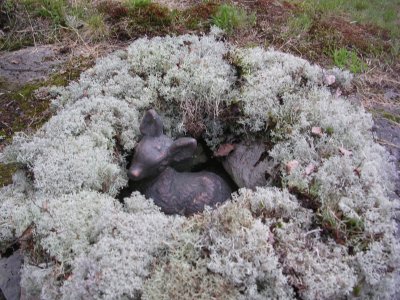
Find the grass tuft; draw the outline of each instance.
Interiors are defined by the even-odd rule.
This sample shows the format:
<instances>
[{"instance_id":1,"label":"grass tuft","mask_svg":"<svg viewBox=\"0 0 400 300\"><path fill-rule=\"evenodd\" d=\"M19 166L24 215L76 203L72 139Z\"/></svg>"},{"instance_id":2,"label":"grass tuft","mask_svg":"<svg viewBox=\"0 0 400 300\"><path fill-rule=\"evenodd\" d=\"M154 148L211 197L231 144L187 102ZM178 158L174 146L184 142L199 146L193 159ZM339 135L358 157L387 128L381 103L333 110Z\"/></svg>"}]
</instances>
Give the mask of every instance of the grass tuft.
<instances>
[{"instance_id":1,"label":"grass tuft","mask_svg":"<svg viewBox=\"0 0 400 300\"><path fill-rule=\"evenodd\" d=\"M67 9L68 4L66 0L23 0L22 3L36 15L42 17L51 19L55 25L59 25L66 26L66 15L65 13Z\"/></svg>"},{"instance_id":2,"label":"grass tuft","mask_svg":"<svg viewBox=\"0 0 400 300\"><path fill-rule=\"evenodd\" d=\"M92 15L86 20L87 30L85 34L87 40L94 42L103 40L108 37L109 33L109 29L105 21L105 19L103 15L99 13L97 13Z\"/></svg>"},{"instance_id":3,"label":"grass tuft","mask_svg":"<svg viewBox=\"0 0 400 300\"><path fill-rule=\"evenodd\" d=\"M335 65L340 68L343 69L348 69L354 74L363 72L367 69L367 65L359 58L356 52L348 50L345 48L341 48L333 51L332 56Z\"/></svg>"},{"instance_id":4,"label":"grass tuft","mask_svg":"<svg viewBox=\"0 0 400 300\"><path fill-rule=\"evenodd\" d=\"M12 183L12 175L16 172L18 168L17 164L4 164L0 163L0 188L7 185ZM1 137L1 132L0 135Z\"/></svg>"},{"instance_id":5,"label":"grass tuft","mask_svg":"<svg viewBox=\"0 0 400 300\"><path fill-rule=\"evenodd\" d=\"M151 4L151 0L127 0L125 4L126 4L127 7L133 9L143 7L145 7Z\"/></svg>"},{"instance_id":6,"label":"grass tuft","mask_svg":"<svg viewBox=\"0 0 400 300\"><path fill-rule=\"evenodd\" d=\"M235 6L227 4L222 4L218 9L213 17L213 24L225 30L230 34L234 29L242 27L251 26L255 24L256 18L255 14L248 15L245 10L239 8Z\"/></svg>"}]
</instances>

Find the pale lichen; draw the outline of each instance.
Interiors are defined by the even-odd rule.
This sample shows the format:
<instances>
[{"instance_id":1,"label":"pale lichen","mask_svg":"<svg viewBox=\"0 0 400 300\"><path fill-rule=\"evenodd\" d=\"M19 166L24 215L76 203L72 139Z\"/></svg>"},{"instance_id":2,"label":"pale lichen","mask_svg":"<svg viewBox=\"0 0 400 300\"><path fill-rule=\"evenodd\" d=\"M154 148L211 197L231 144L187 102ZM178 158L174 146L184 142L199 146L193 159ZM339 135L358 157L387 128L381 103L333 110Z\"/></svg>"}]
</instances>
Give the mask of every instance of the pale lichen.
<instances>
[{"instance_id":1,"label":"pale lichen","mask_svg":"<svg viewBox=\"0 0 400 300\"><path fill-rule=\"evenodd\" d=\"M372 118L364 110L331 93L324 79L327 73L346 89L350 79L349 73L336 70L326 70L288 54L260 48L238 49L212 34L203 36L189 35L136 40L126 51L120 51L98 61L96 65L82 74L79 80L66 87L52 90L59 95L52 105L58 112L33 136L17 135L1 156L2 162L24 164L27 170L17 173L12 184L0 190L0 243L2 250L22 234L28 226L33 226L33 243L40 246L54 264L43 269L30 267L30 260L26 258L22 283L29 295L39 295L43 298L81 299L122 298L167 299L173 298L190 299L199 296L230 299L290 299L297 296L303 299L342 299L356 297L390 299L396 291L399 265L398 257L399 243L394 237L396 227L392 218L397 204L388 197L393 188L394 168L386 151L375 143L371 134ZM155 107L163 117L166 133L174 137L193 133L206 140L212 150L229 139L258 139L265 143L268 157L275 167L274 187L259 187L254 191L244 188L232 196L232 200L217 208L188 219L166 216L140 193L135 192L121 204L116 198L119 190L127 185L127 158L139 139L139 124L143 111Z\"/></svg>"}]
</instances>

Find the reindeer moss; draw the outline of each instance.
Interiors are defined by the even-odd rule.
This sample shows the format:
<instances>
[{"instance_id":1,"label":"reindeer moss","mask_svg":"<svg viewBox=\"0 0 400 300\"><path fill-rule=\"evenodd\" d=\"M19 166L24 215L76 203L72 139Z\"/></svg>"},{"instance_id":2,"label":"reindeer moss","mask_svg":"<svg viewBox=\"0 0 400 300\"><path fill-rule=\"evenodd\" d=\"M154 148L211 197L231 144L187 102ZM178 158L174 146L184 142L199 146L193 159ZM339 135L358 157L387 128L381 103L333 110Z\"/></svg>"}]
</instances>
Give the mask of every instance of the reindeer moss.
<instances>
[{"instance_id":1,"label":"reindeer moss","mask_svg":"<svg viewBox=\"0 0 400 300\"><path fill-rule=\"evenodd\" d=\"M364 299L392 299L397 289L400 246L394 235L396 228L392 219L398 205L388 197L393 191L394 166L384 148L375 143L371 133L372 117L360 107L332 94L324 79L326 75L334 76L340 89L350 85L351 74L337 69L327 70L292 55L260 48L239 48L223 41L217 28L213 28L211 34L202 36L189 35L138 39L127 49L103 58L81 75L78 81L56 90L58 96L52 103L58 112L33 135L17 134L1 156L3 162L24 164L30 171L16 173L13 184L2 188L0 195L0 238L3 243L11 240L33 222L37 225L35 239L63 270L53 275L51 266L44 266L50 276L45 278L24 273L25 279L38 278L28 289L40 291L43 299L114 298L129 297L133 299L159 297L165 289L172 293L182 291L181 299L191 299L204 290L212 297L252 299L353 299L357 294ZM265 154L259 160L267 159L274 165L270 175L274 186L265 185L252 190L244 188L232 195L231 201L190 218L164 215L151 201L135 191L121 202L116 197L121 189L127 186L128 157L140 138L139 124L144 111L154 107L163 118L165 133L173 138L197 134L212 150L224 144L257 139L265 140ZM314 126L322 129L320 136L312 133ZM27 257L26 266L33 264Z\"/></svg>"}]
</instances>

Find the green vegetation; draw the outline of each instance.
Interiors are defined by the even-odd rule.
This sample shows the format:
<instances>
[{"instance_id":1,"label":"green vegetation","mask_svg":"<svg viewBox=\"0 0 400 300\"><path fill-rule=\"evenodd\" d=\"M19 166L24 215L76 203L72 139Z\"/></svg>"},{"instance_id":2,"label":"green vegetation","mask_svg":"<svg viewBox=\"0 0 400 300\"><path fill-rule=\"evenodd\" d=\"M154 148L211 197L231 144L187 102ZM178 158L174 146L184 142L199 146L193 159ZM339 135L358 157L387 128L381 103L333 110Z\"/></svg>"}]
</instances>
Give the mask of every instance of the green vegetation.
<instances>
[{"instance_id":1,"label":"green vegetation","mask_svg":"<svg viewBox=\"0 0 400 300\"><path fill-rule=\"evenodd\" d=\"M332 54L334 63L336 66L342 69L348 69L353 73L360 73L365 70L366 70L367 66L357 55L354 51L350 51L344 48L339 48L341 49L334 50Z\"/></svg>"},{"instance_id":2,"label":"green vegetation","mask_svg":"<svg viewBox=\"0 0 400 300\"><path fill-rule=\"evenodd\" d=\"M359 73L367 70L367 65L361 61L360 57L380 60L386 64L398 59L400 52L400 28L396 17L400 10L400 0L374 0L370 1L364 0L293 0L289 2L295 6L286 23L287 27L281 36L284 41L289 40L293 50L304 55L309 59L323 61L330 60L333 64L342 68L348 68L354 73Z\"/></svg>"},{"instance_id":3,"label":"green vegetation","mask_svg":"<svg viewBox=\"0 0 400 300\"><path fill-rule=\"evenodd\" d=\"M397 16L400 6L400 0L305 0L301 1L297 0L290 1L297 4L301 7L301 14L297 17L304 18L304 15L312 16L316 14L335 15L338 13L348 15L352 21L372 24L383 28L389 31L393 37L399 37L400 33L400 29L397 23Z\"/></svg>"},{"instance_id":4,"label":"green vegetation","mask_svg":"<svg viewBox=\"0 0 400 300\"><path fill-rule=\"evenodd\" d=\"M227 4L222 4L218 9L213 17L213 24L227 31L228 32L232 32L234 29L255 24L256 20L255 14L248 15L245 10L239 8L235 6Z\"/></svg>"},{"instance_id":5,"label":"green vegetation","mask_svg":"<svg viewBox=\"0 0 400 300\"><path fill-rule=\"evenodd\" d=\"M367 243L360 243L360 237L364 232L364 221L360 218L353 218L347 217L343 218L340 209L334 209L327 207L316 213L317 219L317 223L329 234L333 237L338 244L343 244L351 245L354 250L356 246L358 251L364 251Z\"/></svg>"},{"instance_id":6,"label":"green vegetation","mask_svg":"<svg viewBox=\"0 0 400 300\"><path fill-rule=\"evenodd\" d=\"M127 7L132 8L136 8L143 7L147 6L151 4L151 0L127 0L126 3Z\"/></svg>"},{"instance_id":7,"label":"green vegetation","mask_svg":"<svg viewBox=\"0 0 400 300\"><path fill-rule=\"evenodd\" d=\"M341 6L337 8L339 8L349 12L354 20L360 22L367 23L371 23L375 25L379 26L387 30L391 33L392 37L400 37L400 30L397 17L400 7L400 0L348 0L346 1L342 1Z\"/></svg>"},{"instance_id":8,"label":"green vegetation","mask_svg":"<svg viewBox=\"0 0 400 300\"><path fill-rule=\"evenodd\" d=\"M325 131L328 135L332 135L334 132L334 131L333 127L327 127L325 130Z\"/></svg>"},{"instance_id":9,"label":"green vegetation","mask_svg":"<svg viewBox=\"0 0 400 300\"><path fill-rule=\"evenodd\" d=\"M17 164L4 164L0 163L0 188L7 185L12 183L12 175L16 172L18 168Z\"/></svg>"},{"instance_id":10,"label":"green vegetation","mask_svg":"<svg viewBox=\"0 0 400 300\"><path fill-rule=\"evenodd\" d=\"M381 109L375 109L377 110L372 110L371 112L373 115L382 117L390 121L395 123L400 124L400 117L398 114L392 113L388 111Z\"/></svg>"},{"instance_id":11,"label":"green vegetation","mask_svg":"<svg viewBox=\"0 0 400 300\"><path fill-rule=\"evenodd\" d=\"M108 37L109 33L109 29L105 21L105 19L103 15L99 13L97 13L92 15L88 18L86 23L87 27L87 31L85 35L86 35L89 40L94 42L103 40Z\"/></svg>"},{"instance_id":12,"label":"green vegetation","mask_svg":"<svg viewBox=\"0 0 400 300\"><path fill-rule=\"evenodd\" d=\"M65 40L73 40L79 43L94 43L109 39L126 40L145 35L151 36L177 33L181 33L187 30L207 31L213 22L228 30L254 23L255 15L247 15L244 10L230 5L218 5L214 2L207 2L198 4L183 10L171 10L165 6L153 2L149 0L127 0L123 1L103 0L93 5L92 1L84 0L69 1L65 0L18 0L14 2L8 0L0 3L0 24L4 29L4 35L0 37L0 50L16 50L23 47Z\"/></svg>"},{"instance_id":13,"label":"green vegetation","mask_svg":"<svg viewBox=\"0 0 400 300\"><path fill-rule=\"evenodd\" d=\"M0 4L0 25L5 28L4 35L0 37L0 50L16 50L22 47L45 43L51 43L65 39L70 39L85 43L98 42L110 37L110 33L126 28L133 32L138 29L138 34L143 34L146 29L150 32L156 30L160 30L159 26L168 26L171 22L171 13L167 8L154 4L147 0L128 0L123 3L111 0L101 1L94 5L92 1L82 0L71 1L63 0L18 0L14 2L6 1ZM121 37L118 33L113 37ZM133 38L130 34L127 38ZM120 20L121 22L115 26Z\"/></svg>"},{"instance_id":14,"label":"green vegetation","mask_svg":"<svg viewBox=\"0 0 400 300\"><path fill-rule=\"evenodd\" d=\"M67 0L21 0L22 4L31 12L35 15L51 19L55 25L65 25L65 12L67 5Z\"/></svg>"},{"instance_id":15,"label":"green vegetation","mask_svg":"<svg viewBox=\"0 0 400 300\"><path fill-rule=\"evenodd\" d=\"M396 115L386 111L382 111L382 115L383 117L396 123L400 124L400 116L398 115Z\"/></svg>"}]
</instances>

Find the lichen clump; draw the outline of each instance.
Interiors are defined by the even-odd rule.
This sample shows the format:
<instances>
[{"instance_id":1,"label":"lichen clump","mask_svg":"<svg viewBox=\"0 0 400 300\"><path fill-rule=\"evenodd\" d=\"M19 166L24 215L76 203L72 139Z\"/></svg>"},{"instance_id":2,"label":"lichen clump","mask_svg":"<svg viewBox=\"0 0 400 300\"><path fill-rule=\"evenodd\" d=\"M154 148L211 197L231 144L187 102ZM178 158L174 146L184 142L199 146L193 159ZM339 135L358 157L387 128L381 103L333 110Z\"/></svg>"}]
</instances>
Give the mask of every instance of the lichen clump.
<instances>
[{"instance_id":1,"label":"lichen clump","mask_svg":"<svg viewBox=\"0 0 400 300\"><path fill-rule=\"evenodd\" d=\"M374 142L371 134L372 118L364 110L335 95L330 79L335 76L335 89L346 90L352 75L335 69L326 70L291 55L260 48L237 48L221 40L216 29L208 35L200 36L189 35L137 40L125 51L119 51L98 61L96 65L82 74L79 81L53 91L57 96L53 103L57 113L34 136L16 135L12 143L2 153L1 160L6 163L17 163L26 167L14 175L14 183L2 188L0 196L0 246L3 251L29 228L32 232L32 247L25 247L26 258L22 272L22 286L27 296L45 299L339 299L391 299L397 289L399 244L394 235L396 228L393 218L396 205L388 196L393 189L394 168L385 150ZM263 158L273 165L268 186L261 186L253 190L242 188L224 205L189 218L165 215L148 199L136 191L121 203L117 198L118 192L127 185L127 158L139 139L139 125L142 114L153 107L162 115L166 133L174 138L189 135L204 139L212 150L232 140L258 140L266 144Z\"/></svg>"}]
</instances>

